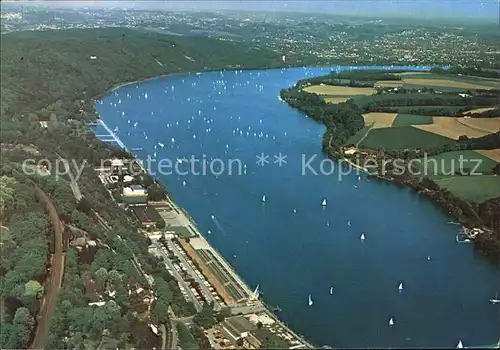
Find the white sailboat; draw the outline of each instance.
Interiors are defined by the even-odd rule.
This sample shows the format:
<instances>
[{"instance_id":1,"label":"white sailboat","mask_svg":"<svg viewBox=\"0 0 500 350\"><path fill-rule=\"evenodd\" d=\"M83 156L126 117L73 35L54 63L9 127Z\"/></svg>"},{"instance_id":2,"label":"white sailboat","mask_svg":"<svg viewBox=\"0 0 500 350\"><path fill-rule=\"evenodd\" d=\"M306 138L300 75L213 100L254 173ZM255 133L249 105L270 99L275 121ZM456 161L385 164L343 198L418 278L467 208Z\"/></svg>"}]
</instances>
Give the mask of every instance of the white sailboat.
<instances>
[{"instance_id":1,"label":"white sailboat","mask_svg":"<svg viewBox=\"0 0 500 350\"><path fill-rule=\"evenodd\" d=\"M363 242L365 240L365 236L363 232L360 237L360 238Z\"/></svg>"},{"instance_id":2,"label":"white sailboat","mask_svg":"<svg viewBox=\"0 0 500 350\"><path fill-rule=\"evenodd\" d=\"M330 287L330 295L333 295L333 287Z\"/></svg>"},{"instance_id":3,"label":"white sailboat","mask_svg":"<svg viewBox=\"0 0 500 350\"><path fill-rule=\"evenodd\" d=\"M184 186L186 186L186 181L183 181L182 184Z\"/></svg>"},{"instance_id":4,"label":"white sailboat","mask_svg":"<svg viewBox=\"0 0 500 350\"><path fill-rule=\"evenodd\" d=\"M393 326L395 323L393 318L390 318L389 322L389 326Z\"/></svg>"},{"instance_id":5,"label":"white sailboat","mask_svg":"<svg viewBox=\"0 0 500 350\"><path fill-rule=\"evenodd\" d=\"M266 197L267 196L263 195L262 200L263 203L267 202L266 201Z\"/></svg>"},{"instance_id":6,"label":"white sailboat","mask_svg":"<svg viewBox=\"0 0 500 350\"><path fill-rule=\"evenodd\" d=\"M327 204L327 200L325 199L324 198L321 204L322 206L326 206Z\"/></svg>"},{"instance_id":7,"label":"white sailboat","mask_svg":"<svg viewBox=\"0 0 500 350\"><path fill-rule=\"evenodd\" d=\"M298 213L297 212L296 208L294 208L293 211L294 214Z\"/></svg>"},{"instance_id":8,"label":"white sailboat","mask_svg":"<svg viewBox=\"0 0 500 350\"><path fill-rule=\"evenodd\" d=\"M349 219L348 224L348 226L351 227L351 221Z\"/></svg>"},{"instance_id":9,"label":"white sailboat","mask_svg":"<svg viewBox=\"0 0 500 350\"><path fill-rule=\"evenodd\" d=\"M489 300L491 302L489 303L496 304L500 304L500 299L498 297L498 291L495 295L495 298L493 298Z\"/></svg>"},{"instance_id":10,"label":"white sailboat","mask_svg":"<svg viewBox=\"0 0 500 350\"><path fill-rule=\"evenodd\" d=\"M398 291L401 292L403 291L403 283L401 282L398 287Z\"/></svg>"},{"instance_id":11,"label":"white sailboat","mask_svg":"<svg viewBox=\"0 0 500 350\"><path fill-rule=\"evenodd\" d=\"M310 294L309 293L308 304L310 306L314 305L313 304L313 301Z\"/></svg>"},{"instance_id":12,"label":"white sailboat","mask_svg":"<svg viewBox=\"0 0 500 350\"><path fill-rule=\"evenodd\" d=\"M457 348L461 348L460 349L464 348L463 343L462 345L462 341L459 341L458 345L457 343Z\"/></svg>"}]
</instances>

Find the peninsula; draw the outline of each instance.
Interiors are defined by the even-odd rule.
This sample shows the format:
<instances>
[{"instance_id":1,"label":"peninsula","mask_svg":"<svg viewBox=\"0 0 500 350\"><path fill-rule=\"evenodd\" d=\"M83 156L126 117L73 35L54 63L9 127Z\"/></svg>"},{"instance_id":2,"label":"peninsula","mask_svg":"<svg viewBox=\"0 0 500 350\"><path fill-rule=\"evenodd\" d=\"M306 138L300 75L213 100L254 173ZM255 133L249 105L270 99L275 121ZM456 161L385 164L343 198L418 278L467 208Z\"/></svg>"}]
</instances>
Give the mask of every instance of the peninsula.
<instances>
[{"instance_id":1,"label":"peninsula","mask_svg":"<svg viewBox=\"0 0 500 350\"><path fill-rule=\"evenodd\" d=\"M434 68L428 72L373 70L333 71L328 75L301 80L292 87L281 91L281 98L310 117L324 123L327 127L323 139L323 149L331 156L371 175L411 187L423 195L430 198L464 225L463 233L466 240L474 240L478 248L499 261L500 256L500 167L500 75L495 71L453 67L448 70Z\"/></svg>"}]
</instances>

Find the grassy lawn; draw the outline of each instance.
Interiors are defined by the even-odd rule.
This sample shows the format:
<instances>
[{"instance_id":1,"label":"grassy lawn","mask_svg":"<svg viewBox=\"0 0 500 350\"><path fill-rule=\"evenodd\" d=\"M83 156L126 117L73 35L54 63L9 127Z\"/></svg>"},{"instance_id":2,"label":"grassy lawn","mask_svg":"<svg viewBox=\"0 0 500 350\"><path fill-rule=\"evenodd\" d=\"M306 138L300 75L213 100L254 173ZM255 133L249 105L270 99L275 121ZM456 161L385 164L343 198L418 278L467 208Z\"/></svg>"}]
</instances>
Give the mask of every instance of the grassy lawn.
<instances>
[{"instance_id":1,"label":"grassy lawn","mask_svg":"<svg viewBox=\"0 0 500 350\"><path fill-rule=\"evenodd\" d=\"M424 175L433 178L438 179L442 177L454 176L456 172L461 170L462 167L471 171L479 164L477 169L474 172L478 174L485 174L489 175L492 173L492 169L497 163L491 159L475 151L466 150L464 151L455 151L443 153L435 156L424 158L420 158L422 163L418 164L421 171ZM462 164L459 162L462 158Z\"/></svg>"},{"instance_id":2,"label":"grassy lawn","mask_svg":"<svg viewBox=\"0 0 500 350\"><path fill-rule=\"evenodd\" d=\"M408 114L398 114L396 118L393 122L392 125L393 127L408 126L418 124L432 124L433 120L431 116L416 115Z\"/></svg>"},{"instance_id":3,"label":"grassy lawn","mask_svg":"<svg viewBox=\"0 0 500 350\"><path fill-rule=\"evenodd\" d=\"M447 144L454 144L453 140L443 136L438 135L409 126L401 126L403 127L391 128L382 128L371 130L367 137L361 142L360 147L365 148L377 149L381 148L392 149L411 149L424 148L441 147Z\"/></svg>"},{"instance_id":4,"label":"grassy lawn","mask_svg":"<svg viewBox=\"0 0 500 350\"><path fill-rule=\"evenodd\" d=\"M454 176L437 180L436 181L440 186L446 188L455 195L460 198L478 203L481 203L489 199L495 198L500 196L500 176L488 175L482 176Z\"/></svg>"}]
</instances>

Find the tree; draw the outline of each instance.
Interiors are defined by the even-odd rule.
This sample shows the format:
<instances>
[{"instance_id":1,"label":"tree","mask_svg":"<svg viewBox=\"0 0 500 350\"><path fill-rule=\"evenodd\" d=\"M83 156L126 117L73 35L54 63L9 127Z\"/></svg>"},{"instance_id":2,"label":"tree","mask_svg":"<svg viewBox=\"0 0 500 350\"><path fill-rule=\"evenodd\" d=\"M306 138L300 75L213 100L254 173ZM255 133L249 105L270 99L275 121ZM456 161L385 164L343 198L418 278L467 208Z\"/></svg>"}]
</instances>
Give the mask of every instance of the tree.
<instances>
[{"instance_id":1,"label":"tree","mask_svg":"<svg viewBox=\"0 0 500 350\"><path fill-rule=\"evenodd\" d=\"M161 219L155 224L157 225L155 225L157 229L164 229L166 226L165 221L162 219Z\"/></svg>"},{"instance_id":2,"label":"tree","mask_svg":"<svg viewBox=\"0 0 500 350\"><path fill-rule=\"evenodd\" d=\"M104 288L106 284L106 282L108 278L108 274L107 270L103 267L101 267L94 273L94 277L97 284L102 288Z\"/></svg>"},{"instance_id":3,"label":"tree","mask_svg":"<svg viewBox=\"0 0 500 350\"><path fill-rule=\"evenodd\" d=\"M193 317L193 322L199 326L205 329L211 328L215 323L214 313L212 307L207 307L205 306L202 310Z\"/></svg>"},{"instance_id":4,"label":"tree","mask_svg":"<svg viewBox=\"0 0 500 350\"><path fill-rule=\"evenodd\" d=\"M114 288L121 283L122 279L122 277L120 273L115 270L110 270L108 273L107 280Z\"/></svg>"},{"instance_id":5,"label":"tree","mask_svg":"<svg viewBox=\"0 0 500 350\"><path fill-rule=\"evenodd\" d=\"M240 338L237 339L236 344L240 347L242 347L244 343L244 339L240 337Z\"/></svg>"},{"instance_id":6,"label":"tree","mask_svg":"<svg viewBox=\"0 0 500 350\"><path fill-rule=\"evenodd\" d=\"M27 296L33 296L37 298L38 299L42 298L44 293L44 289L42 285L37 281L33 280L29 280L25 285L25 290L24 295Z\"/></svg>"}]
</instances>

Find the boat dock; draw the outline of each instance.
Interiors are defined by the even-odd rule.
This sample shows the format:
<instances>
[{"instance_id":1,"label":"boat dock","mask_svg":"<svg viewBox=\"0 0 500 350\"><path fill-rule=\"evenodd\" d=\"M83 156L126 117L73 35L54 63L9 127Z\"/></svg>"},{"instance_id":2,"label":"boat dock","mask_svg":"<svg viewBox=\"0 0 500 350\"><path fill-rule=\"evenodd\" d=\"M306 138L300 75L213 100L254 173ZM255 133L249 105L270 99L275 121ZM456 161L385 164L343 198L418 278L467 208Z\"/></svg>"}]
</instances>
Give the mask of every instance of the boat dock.
<instances>
[{"instance_id":1,"label":"boat dock","mask_svg":"<svg viewBox=\"0 0 500 350\"><path fill-rule=\"evenodd\" d=\"M102 119L97 119L97 121L93 123L91 123L87 124L91 127L96 127L100 126L104 128L107 133L108 134L99 134L95 133L95 136L100 140L107 143L115 143L121 148L127 151L128 153L128 150L125 145L119 138L105 123Z\"/></svg>"}]
</instances>

